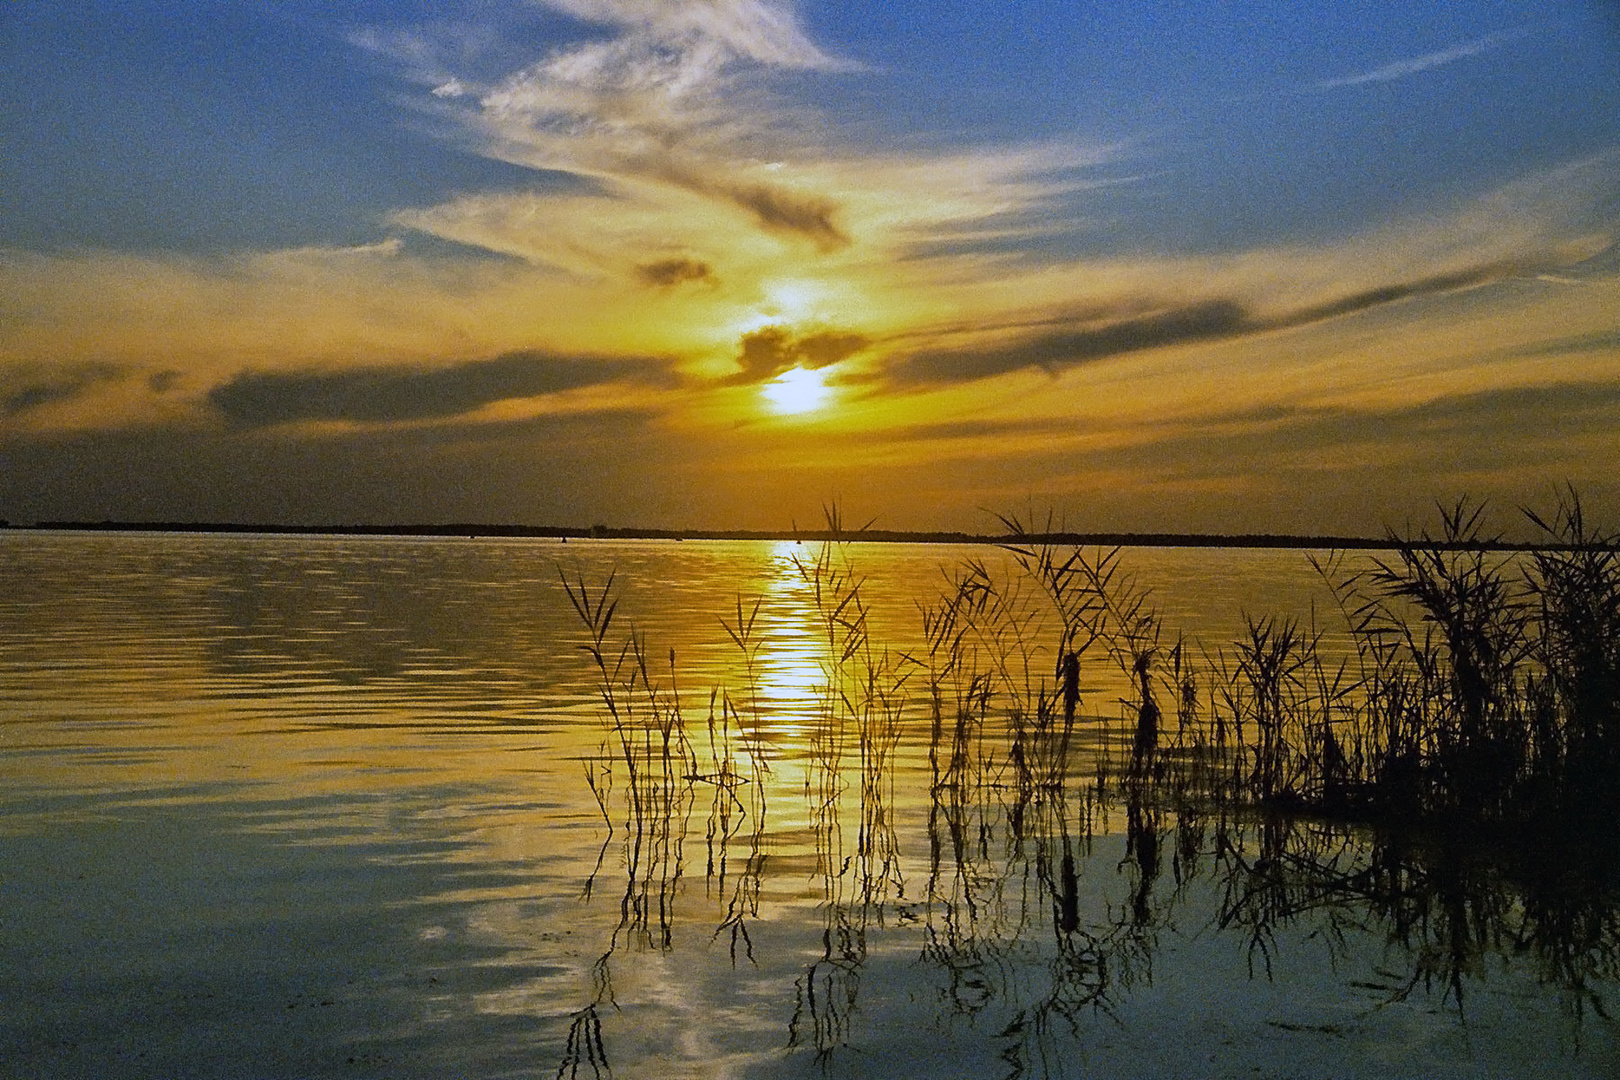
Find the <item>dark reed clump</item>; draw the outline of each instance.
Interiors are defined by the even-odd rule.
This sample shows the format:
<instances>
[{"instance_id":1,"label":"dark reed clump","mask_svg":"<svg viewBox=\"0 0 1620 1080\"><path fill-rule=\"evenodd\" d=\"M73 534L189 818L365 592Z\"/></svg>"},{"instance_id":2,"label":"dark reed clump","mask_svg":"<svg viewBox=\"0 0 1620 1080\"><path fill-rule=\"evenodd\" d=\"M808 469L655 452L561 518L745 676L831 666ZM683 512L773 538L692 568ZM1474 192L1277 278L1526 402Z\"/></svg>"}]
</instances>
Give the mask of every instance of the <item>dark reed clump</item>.
<instances>
[{"instance_id":1,"label":"dark reed clump","mask_svg":"<svg viewBox=\"0 0 1620 1080\"><path fill-rule=\"evenodd\" d=\"M1309 671L1313 688L1292 710L1306 742L1297 754L1288 749L1254 790L1264 798L1284 791L1317 808L1356 815L1508 825L1541 822L1572 826L1609 816L1616 808L1615 766L1620 763L1620 573L1615 539L1589 530L1577 496L1569 492L1550 519L1527 514L1546 533L1546 545L1519 557L1497 550L1483 528L1483 508L1462 502L1441 511L1441 532L1391 542L1395 554L1348 574L1341 559L1318 564L1348 617L1358 668L1326 676L1313 641L1306 641L1301 665Z\"/></svg>"},{"instance_id":2,"label":"dark reed clump","mask_svg":"<svg viewBox=\"0 0 1620 1080\"><path fill-rule=\"evenodd\" d=\"M1526 552L1505 552L1485 530L1483 508L1464 501L1441 509L1440 531L1390 540L1392 553L1355 566L1344 552L1312 560L1344 615L1351 648L1346 659L1329 659L1317 620L1247 616L1244 638L1206 656L1206 668L1166 679L1165 690L1183 689L1176 753L1164 756L1157 773L1179 797L1258 805L1371 821L1521 828L1535 824L1583 834L1620 809L1620 566L1616 539L1589 527L1576 494L1567 492L1551 516L1526 514L1545 534L1544 545ZM1151 686L1144 676L1138 696L1146 703ZM1199 702L1198 681L1207 683L1207 701Z\"/></svg>"},{"instance_id":3,"label":"dark reed clump","mask_svg":"<svg viewBox=\"0 0 1620 1080\"><path fill-rule=\"evenodd\" d=\"M1158 615L1112 553L1045 547L1009 520L1015 573L998 576L976 562L959 572L945 604L929 613L937 816L947 823L963 812L961 777L998 759L1012 779L1008 823L1012 833L1064 799L1063 782L1078 779L1064 756L1103 720L1066 721L1076 664L1103 651L1125 686L1123 732L1087 745L1097 763L1096 798L1125 805L1130 856L1142 882L1105 950L1114 959L1131 955L1129 928L1151 923L1149 894L1164 843L1148 818L1169 811L1178 821L1171 858L1178 882L1209 854L1227 889L1219 924L1248 933L1251 959L1269 966L1278 928L1304 918L1327 918L1330 936L1352 932L1370 913L1415 960L1410 972L1381 988L1393 999L1436 984L1462 1009L1465 987L1492 953L1529 957L1575 1015L1608 1015L1602 992L1620 972L1620 847L1612 825L1620 811L1620 539L1591 527L1573 490L1549 516L1526 512L1544 539L1531 551L1506 552L1486 530L1483 508L1464 501L1441 509L1439 531L1390 540L1390 553L1357 565L1343 552L1315 562L1346 619L1346 633L1332 643L1317 619L1246 615L1242 638L1198 660L1185 640L1164 648ZM1044 877L1060 930L1071 925L1065 864L1049 856ZM962 851L963 828L945 829L935 849Z\"/></svg>"},{"instance_id":4,"label":"dark reed clump","mask_svg":"<svg viewBox=\"0 0 1620 1080\"><path fill-rule=\"evenodd\" d=\"M1526 512L1547 538L1529 552L1508 552L1485 530L1483 508L1464 501L1442 509L1439 533L1389 540L1392 553L1355 566L1344 552L1313 561L1344 615L1349 649L1327 648L1314 611L1305 618L1245 615L1245 635L1225 647L1195 657L1195 644L1179 638L1167 646L1148 592L1120 569L1118 549L1095 553L1043 544L1016 520L1004 518L1016 573L998 576L974 559L962 565L942 605L925 613L935 714L933 748L946 781L970 759L971 737L978 732L981 756L1002 753L1017 784L1051 784L1068 774L1070 750L1087 738L1101 777L1113 769L1128 784L1151 784L1161 797L1299 810L1350 818L1498 823L1599 820L1616 810L1620 753L1620 547L1587 524L1578 497L1569 491L1549 518ZM1081 661L1094 649L1106 654L1123 685L1124 731L1098 739L1094 720L1074 722Z\"/></svg>"},{"instance_id":5,"label":"dark reed clump","mask_svg":"<svg viewBox=\"0 0 1620 1080\"><path fill-rule=\"evenodd\" d=\"M1539 633L1532 643L1532 658L1538 667L1539 681L1532 688L1535 759L1542 777L1551 784L1564 812L1586 809L1605 818L1617 811L1616 770L1620 768L1620 538L1589 529L1577 495L1569 490L1549 521L1531 513L1530 518L1560 545L1533 553L1528 583L1529 600Z\"/></svg>"},{"instance_id":6,"label":"dark reed clump","mask_svg":"<svg viewBox=\"0 0 1620 1080\"><path fill-rule=\"evenodd\" d=\"M1331 805L1342 801L1353 774L1336 723L1348 715L1355 688L1343 665L1329 665L1321 649L1322 633L1311 619L1245 616L1245 636L1209 658L1211 753L1215 763L1205 769L1208 780L1183 786L1211 788L1230 801L1256 800L1271 805Z\"/></svg>"}]
</instances>

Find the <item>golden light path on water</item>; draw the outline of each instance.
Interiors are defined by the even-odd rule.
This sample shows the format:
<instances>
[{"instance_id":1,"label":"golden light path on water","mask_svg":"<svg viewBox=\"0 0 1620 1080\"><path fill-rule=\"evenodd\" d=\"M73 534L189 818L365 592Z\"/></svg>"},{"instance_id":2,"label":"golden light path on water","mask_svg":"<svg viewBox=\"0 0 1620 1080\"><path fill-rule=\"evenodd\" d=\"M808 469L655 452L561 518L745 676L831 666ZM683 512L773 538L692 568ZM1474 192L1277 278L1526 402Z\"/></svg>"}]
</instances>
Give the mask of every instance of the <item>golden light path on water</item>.
<instances>
[{"instance_id":1,"label":"golden light path on water","mask_svg":"<svg viewBox=\"0 0 1620 1080\"><path fill-rule=\"evenodd\" d=\"M770 575L764 582L766 603L760 613L765 622L758 672L758 691L769 711L781 717L797 716L807 720L814 714L827 681L828 650L819 633L815 589L805 575L803 548L792 542L780 542L771 550Z\"/></svg>"},{"instance_id":2,"label":"golden light path on water","mask_svg":"<svg viewBox=\"0 0 1620 1080\"><path fill-rule=\"evenodd\" d=\"M808 823L797 805L811 780L811 755L827 722L830 653L822 616L817 604L816 547L785 541L770 545L759 564L751 589L738 595L734 608L725 618L729 639L722 668L734 713L729 719L736 729L719 737L734 756L733 769L767 788L762 794L771 808L772 828L803 829ZM707 740L717 741L711 729Z\"/></svg>"}]
</instances>

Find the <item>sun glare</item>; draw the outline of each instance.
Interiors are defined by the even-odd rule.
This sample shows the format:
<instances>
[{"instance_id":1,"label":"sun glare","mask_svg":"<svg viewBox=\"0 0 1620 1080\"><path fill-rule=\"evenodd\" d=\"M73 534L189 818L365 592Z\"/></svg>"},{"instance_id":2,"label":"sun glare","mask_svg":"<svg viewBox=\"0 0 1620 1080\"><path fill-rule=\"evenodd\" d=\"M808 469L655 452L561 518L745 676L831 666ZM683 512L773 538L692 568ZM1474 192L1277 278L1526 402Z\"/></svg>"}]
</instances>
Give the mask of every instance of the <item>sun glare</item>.
<instances>
[{"instance_id":1,"label":"sun glare","mask_svg":"<svg viewBox=\"0 0 1620 1080\"><path fill-rule=\"evenodd\" d=\"M801 320L811 315L822 292L814 283L797 280L771 282L764 290L769 311L776 319Z\"/></svg>"},{"instance_id":2,"label":"sun glare","mask_svg":"<svg viewBox=\"0 0 1620 1080\"><path fill-rule=\"evenodd\" d=\"M795 366L764 385L761 390L777 414L796 414L810 411L823 406L831 395L831 388L825 384L823 372Z\"/></svg>"}]
</instances>

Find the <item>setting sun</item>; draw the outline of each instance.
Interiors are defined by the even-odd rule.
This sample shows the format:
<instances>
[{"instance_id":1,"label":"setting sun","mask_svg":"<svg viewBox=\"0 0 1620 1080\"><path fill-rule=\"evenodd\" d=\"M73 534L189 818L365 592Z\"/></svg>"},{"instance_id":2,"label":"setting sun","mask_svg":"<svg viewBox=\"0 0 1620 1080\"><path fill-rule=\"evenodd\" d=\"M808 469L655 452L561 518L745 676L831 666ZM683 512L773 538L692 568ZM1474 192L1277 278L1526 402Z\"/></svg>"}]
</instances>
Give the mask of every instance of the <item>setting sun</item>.
<instances>
[{"instance_id":1,"label":"setting sun","mask_svg":"<svg viewBox=\"0 0 1620 1080\"><path fill-rule=\"evenodd\" d=\"M762 386L762 392L770 403L773 410L780 414L796 414L814 410L825 404L831 395L831 388L826 385L823 371L794 367Z\"/></svg>"}]
</instances>

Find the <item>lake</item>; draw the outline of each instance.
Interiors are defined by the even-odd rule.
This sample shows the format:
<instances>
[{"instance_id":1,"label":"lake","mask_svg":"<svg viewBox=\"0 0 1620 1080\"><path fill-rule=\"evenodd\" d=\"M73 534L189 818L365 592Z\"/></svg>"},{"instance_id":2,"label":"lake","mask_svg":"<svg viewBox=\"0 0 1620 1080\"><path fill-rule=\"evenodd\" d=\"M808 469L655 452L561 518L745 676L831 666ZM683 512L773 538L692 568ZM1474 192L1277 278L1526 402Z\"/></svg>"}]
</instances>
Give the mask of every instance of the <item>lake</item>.
<instances>
[{"instance_id":1,"label":"lake","mask_svg":"<svg viewBox=\"0 0 1620 1080\"><path fill-rule=\"evenodd\" d=\"M1424 852L1397 859L1372 835L1312 820L1191 812L1119 779L1132 677L1098 644L1080 658L1075 732L1040 783L1024 782L1004 728L937 734L923 613L971 559L992 579L1017 574L1006 552L978 547L848 543L826 554L814 544L25 532L0 531L0 1075L20 1077L1350 1077L1613 1076L1620 1072L1618 1029L1601 1011L1614 992L1617 915L1608 898L1533 895L1489 865L1453 869ZM1184 633L1188 665L1242 636L1247 614L1315 615L1326 657L1351 655L1331 594L1301 551L1139 548L1118 556L1160 617L1161 658ZM981 644L978 662L1056 681L1057 652L1042 652L1037 588L1009 595L1031 632ZM591 611L610 578L617 605L593 656L594 636L567 591Z\"/></svg>"}]
</instances>

